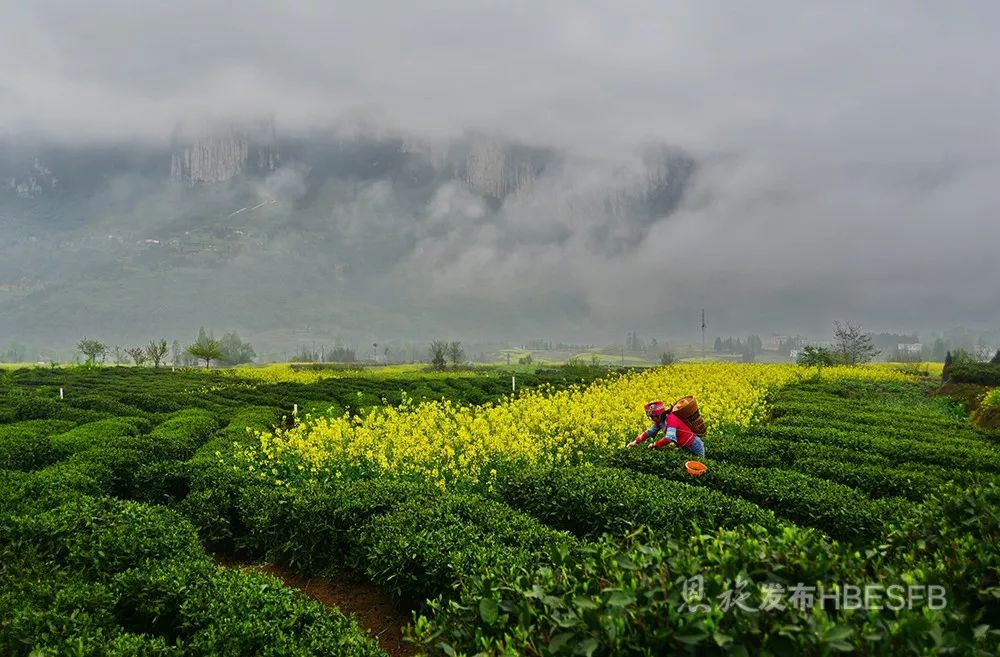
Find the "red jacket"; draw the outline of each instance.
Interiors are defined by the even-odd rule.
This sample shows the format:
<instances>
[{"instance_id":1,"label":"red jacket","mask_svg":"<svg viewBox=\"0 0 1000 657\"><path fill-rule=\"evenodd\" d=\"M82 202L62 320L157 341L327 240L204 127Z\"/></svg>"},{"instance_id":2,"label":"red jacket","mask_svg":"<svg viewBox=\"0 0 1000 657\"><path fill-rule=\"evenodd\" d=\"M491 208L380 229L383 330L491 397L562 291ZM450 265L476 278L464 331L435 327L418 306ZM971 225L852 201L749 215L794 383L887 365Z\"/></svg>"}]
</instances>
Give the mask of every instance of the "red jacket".
<instances>
[{"instance_id":1,"label":"red jacket","mask_svg":"<svg viewBox=\"0 0 1000 657\"><path fill-rule=\"evenodd\" d=\"M664 421L656 423L637 437L637 443L642 443L648 438L654 438L661 430L665 434L663 438L654 443L654 448L660 448L672 442L676 442L679 447L686 448L692 444L696 436L689 426L674 414L668 413Z\"/></svg>"}]
</instances>

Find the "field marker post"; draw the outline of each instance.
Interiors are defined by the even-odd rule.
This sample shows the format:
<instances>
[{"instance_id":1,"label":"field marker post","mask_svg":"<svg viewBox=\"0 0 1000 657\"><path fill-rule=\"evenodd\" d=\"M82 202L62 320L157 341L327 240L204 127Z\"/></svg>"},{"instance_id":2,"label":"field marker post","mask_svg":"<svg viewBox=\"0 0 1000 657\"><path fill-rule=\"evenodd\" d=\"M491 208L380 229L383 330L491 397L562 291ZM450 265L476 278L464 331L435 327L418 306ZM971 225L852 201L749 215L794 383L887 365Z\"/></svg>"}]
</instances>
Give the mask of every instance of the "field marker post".
<instances>
[{"instance_id":1,"label":"field marker post","mask_svg":"<svg viewBox=\"0 0 1000 657\"><path fill-rule=\"evenodd\" d=\"M64 398L64 389L61 387L59 390L60 400L63 400Z\"/></svg>"},{"instance_id":2,"label":"field marker post","mask_svg":"<svg viewBox=\"0 0 1000 657\"><path fill-rule=\"evenodd\" d=\"M298 405L297 403L293 405L293 416L297 416L298 412Z\"/></svg>"},{"instance_id":3,"label":"field marker post","mask_svg":"<svg viewBox=\"0 0 1000 657\"><path fill-rule=\"evenodd\" d=\"M516 392L516 379L515 375L512 375L512 392Z\"/></svg>"}]
</instances>

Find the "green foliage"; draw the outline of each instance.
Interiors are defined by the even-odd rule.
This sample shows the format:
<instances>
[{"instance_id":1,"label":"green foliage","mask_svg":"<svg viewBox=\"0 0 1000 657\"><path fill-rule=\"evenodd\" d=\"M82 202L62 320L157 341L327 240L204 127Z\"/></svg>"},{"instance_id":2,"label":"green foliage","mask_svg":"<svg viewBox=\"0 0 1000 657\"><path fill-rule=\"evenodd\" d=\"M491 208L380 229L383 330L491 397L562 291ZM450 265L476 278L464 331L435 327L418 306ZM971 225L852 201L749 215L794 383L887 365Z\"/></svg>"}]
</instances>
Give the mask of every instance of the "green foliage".
<instances>
[{"instance_id":1,"label":"green foliage","mask_svg":"<svg viewBox=\"0 0 1000 657\"><path fill-rule=\"evenodd\" d=\"M804 347L799 354L796 362L798 365L806 367L815 367L818 375L821 372L823 367L835 365L836 360L832 352L825 347L817 347L809 345Z\"/></svg>"},{"instance_id":2,"label":"green foliage","mask_svg":"<svg viewBox=\"0 0 1000 657\"><path fill-rule=\"evenodd\" d=\"M218 569L205 555L189 522L167 509L109 499L78 497L46 512L12 517L5 528L0 556L0 653L13 655L50 654L329 655L381 655L375 643L360 631L355 623L284 587L278 580L265 575Z\"/></svg>"},{"instance_id":3,"label":"green foliage","mask_svg":"<svg viewBox=\"0 0 1000 657\"><path fill-rule=\"evenodd\" d=\"M169 352L169 347L166 339L162 338L158 341L152 340L144 347L144 353L147 360L152 362L157 369L161 363L164 363Z\"/></svg>"},{"instance_id":4,"label":"green foliage","mask_svg":"<svg viewBox=\"0 0 1000 657\"><path fill-rule=\"evenodd\" d=\"M219 359L226 364L233 365L248 363L252 362L256 357L255 351L249 343L242 341L236 332L230 332L225 334L217 343L222 355ZM196 356L203 359L205 356Z\"/></svg>"},{"instance_id":5,"label":"green foliage","mask_svg":"<svg viewBox=\"0 0 1000 657\"><path fill-rule=\"evenodd\" d=\"M949 373L949 380L956 383L965 383L976 384L995 387L1000 386L1000 364L969 362L953 364L950 368Z\"/></svg>"},{"instance_id":6,"label":"green foliage","mask_svg":"<svg viewBox=\"0 0 1000 657\"><path fill-rule=\"evenodd\" d=\"M749 502L727 496L711 490L688 487L681 483L624 469L588 466L547 469L524 468L511 472L497 484L497 496L506 503L541 520L549 525L583 537L596 537L606 533L621 535L642 526L650 527L663 534L683 536L697 527L736 526L753 523L775 527L778 523L774 515ZM683 464L678 461L677 466L683 470Z\"/></svg>"},{"instance_id":7,"label":"green foliage","mask_svg":"<svg viewBox=\"0 0 1000 657\"><path fill-rule=\"evenodd\" d=\"M199 409L187 409L177 412L153 429L150 435L156 446L157 451L163 458L174 459L186 459L191 457L219 426L219 422L215 415L207 411Z\"/></svg>"},{"instance_id":8,"label":"green foliage","mask_svg":"<svg viewBox=\"0 0 1000 657\"><path fill-rule=\"evenodd\" d=\"M469 495L447 494L424 500L409 500L387 514L375 517L362 529L360 542L364 557L366 574L377 584L399 598L414 603L451 591L461 580L491 567L507 570L524 569L547 559L547 555L558 547L567 549L576 544L566 535L548 528L536 520L496 502Z\"/></svg>"},{"instance_id":9,"label":"green foliage","mask_svg":"<svg viewBox=\"0 0 1000 657\"><path fill-rule=\"evenodd\" d=\"M60 455L50 442L48 436L63 432L72 426L71 422L56 420L31 420L7 425L0 425L0 469L22 470L26 471L43 468L59 459Z\"/></svg>"},{"instance_id":10,"label":"green foliage","mask_svg":"<svg viewBox=\"0 0 1000 657\"><path fill-rule=\"evenodd\" d=\"M222 349L218 341L210 338L200 339L187 347L186 352L191 356L199 360L205 360L205 368L209 368L212 360L221 360L225 358L225 354Z\"/></svg>"},{"instance_id":11,"label":"green foliage","mask_svg":"<svg viewBox=\"0 0 1000 657\"><path fill-rule=\"evenodd\" d=\"M891 534L881 550L902 569L920 569L925 582L944 585L949 591L948 600L968 606L975 611L967 620L971 627L985 622L994 627L1000 626L1000 483L994 480L984 485L969 487L952 484L937 490L928 497L921 510Z\"/></svg>"},{"instance_id":12,"label":"green foliage","mask_svg":"<svg viewBox=\"0 0 1000 657\"><path fill-rule=\"evenodd\" d=\"M77 343L77 350L81 352L85 357L88 364L93 364L97 362L103 362L107 352L107 345L98 340L83 338Z\"/></svg>"},{"instance_id":13,"label":"green foliage","mask_svg":"<svg viewBox=\"0 0 1000 657\"><path fill-rule=\"evenodd\" d=\"M750 609L760 608L765 598L765 585L789 592L797 586L821 584L829 592L838 584L857 583L859 573L872 573L864 582L892 585L903 581L899 572L874 566L859 552L844 549L809 530L788 527L776 533L757 527L694 534L682 541L636 536L623 547L617 538L555 554L552 565L525 572L489 566L465 581L457 596L433 600L426 615L416 618L413 635L430 655L531 654L550 656L606 655L828 655L843 652L868 655L937 654L943 646L962 646L962 654L989 654L998 647L997 636L984 632L974 633L966 623L964 609L848 609L804 610L793 604L754 613L735 607L724 609L725 593L744 592L739 603ZM700 578L702 596L685 597L686 587L696 577Z\"/></svg>"},{"instance_id":14,"label":"green foliage","mask_svg":"<svg viewBox=\"0 0 1000 657\"><path fill-rule=\"evenodd\" d=\"M405 501L421 501L441 493L422 484L391 480L359 480L336 485L319 486L297 491L260 486L245 486L238 491L237 512L247 534L239 539L241 547L268 560L286 565L306 574L333 574L346 567L364 568L365 556L359 542L361 529L375 517L389 512Z\"/></svg>"},{"instance_id":15,"label":"green foliage","mask_svg":"<svg viewBox=\"0 0 1000 657\"><path fill-rule=\"evenodd\" d=\"M862 326L847 322L843 325L835 321L834 326L835 347L833 352L838 362L847 365L856 365L870 362L879 354L879 350L875 345L871 334L863 331Z\"/></svg>"},{"instance_id":16,"label":"green foliage","mask_svg":"<svg viewBox=\"0 0 1000 657\"><path fill-rule=\"evenodd\" d=\"M683 467L684 457L678 454L669 456L641 449L623 450L612 459L615 465L702 487L710 488L736 498L741 498L771 510L779 517L822 530L837 539L864 542L880 535L891 522L898 522L907 505L896 502L867 499L857 491L847 486L798 472L776 468L753 468L707 460L708 473L696 478L689 477Z\"/></svg>"},{"instance_id":17,"label":"green foliage","mask_svg":"<svg viewBox=\"0 0 1000 657\"><path fill-rule=\"evenodd\" d=\"M443 341L432 341L429 347L430 362L433 368L437 370L442 370L446 367L448 351L448 343Z\"/></svg>"},{"instance_id":18,"label":"green foliage","mask_svg":"<svg viewBox=\"0 0 1000 657\"><path fill-rule=\"evenodd\" d=\"M83 424L65 432L52 436L50 440L53 448L63 455L70 455L90 448L107 446L115 443L119 437L136 437L149 430L149 423L145 419L130 417L117 417Z\"/></svg>"},{"instance_id":19,"label":"green foliage","mask_svg":"<svg viewBox=\"0 0 1000 657\"><path fill-rule=\"evenodd\" d=\"M502 470L488 492L441 491L424 483L382 479L316 482L302 489L265 484L234 450L260 444L254 433L286 422L294 403L304 412L355 412L406 398L488 403L509 394L510 372L493 369L469 376L347 377L307 384L249 382L214 372L90 367L55 370L25 368L4 374L0 390L0 654L232 654L374 654L373 644L337 613L328 614L266 576L217 569L201 547L283 563L301 575L363 574L394 596L414 606L438 596L414 630L431 653L540 654L830 654L851 649L857 654L994 654L997 637L983 625L1000 626L996 604L1000 451L972 428L961 408L926 395L926 384L816 380L791 386L768 397L772 423L746 431L720 430L707 442L709 473L694 480L683 471L688 456L675 450L617 450L600 466ZM762 614L680 611L684 581L702 573L709 598L740 573L756 582L939 582L950 587L948 610L783 612ZM613 374L610 369L576 366L518 373L518 387L566 387ZM655 533L622 537L644 525Z\"/></svg>"}]
</instances>

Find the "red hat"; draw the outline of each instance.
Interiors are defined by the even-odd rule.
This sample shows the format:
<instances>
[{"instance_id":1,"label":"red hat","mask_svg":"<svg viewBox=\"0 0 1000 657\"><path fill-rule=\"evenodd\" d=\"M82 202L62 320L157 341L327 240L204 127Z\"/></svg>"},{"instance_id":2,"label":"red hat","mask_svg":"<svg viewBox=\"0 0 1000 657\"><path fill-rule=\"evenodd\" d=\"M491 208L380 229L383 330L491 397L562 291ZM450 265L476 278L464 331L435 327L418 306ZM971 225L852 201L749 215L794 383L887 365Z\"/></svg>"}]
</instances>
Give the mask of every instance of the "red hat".
<instances>
[{"instance_id":1,"label":"red hat","mask_svg":"<svg viewBox=\"0 0 1000 657\"><path fill-rule=\"evenodd\" d=\"M663 402L659 400L655 400L645 404L644 408L648 417L653 418L660 416L667 410Z\"/></svg>"}]
</instances>

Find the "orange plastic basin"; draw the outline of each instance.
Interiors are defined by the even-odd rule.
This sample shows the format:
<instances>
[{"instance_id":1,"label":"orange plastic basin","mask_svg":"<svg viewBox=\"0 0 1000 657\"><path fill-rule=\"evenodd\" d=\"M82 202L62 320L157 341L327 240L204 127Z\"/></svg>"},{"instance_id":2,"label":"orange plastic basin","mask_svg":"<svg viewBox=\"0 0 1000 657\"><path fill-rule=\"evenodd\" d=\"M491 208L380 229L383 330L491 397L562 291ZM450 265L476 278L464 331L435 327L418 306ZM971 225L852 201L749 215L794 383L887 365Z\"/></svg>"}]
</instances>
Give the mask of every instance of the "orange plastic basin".
<instances>
[{"instance_id":1,"label":"orange plastic basin","mask_svg":"<svg viewBox=\"0 0 1000 657\"><path fill-rule=\"evenodd\" d=\"M694 461L686 461L685 466L686 470L689 475L697 477L703 474L707 471L707 466L700 462Z\"/></svg>"}]
</instances>

